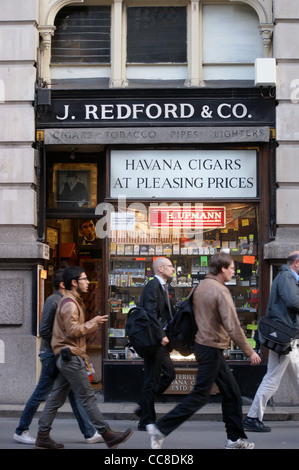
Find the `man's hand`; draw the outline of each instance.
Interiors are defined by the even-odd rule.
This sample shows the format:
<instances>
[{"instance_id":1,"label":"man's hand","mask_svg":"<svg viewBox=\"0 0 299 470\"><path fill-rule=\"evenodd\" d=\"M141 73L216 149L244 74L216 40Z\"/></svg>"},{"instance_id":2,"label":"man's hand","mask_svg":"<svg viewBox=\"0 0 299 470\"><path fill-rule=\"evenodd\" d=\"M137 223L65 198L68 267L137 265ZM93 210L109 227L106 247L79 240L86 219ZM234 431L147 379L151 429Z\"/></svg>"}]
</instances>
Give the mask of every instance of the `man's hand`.
<instances>
[{"instance_id":1,"label":"man's hand","mask_svg":"<svg viewBox=\"0 0 299 470\"><path fill-rule=\"evenodd\" d=\"M161 343L162 346L166 346L169 342L169 340L166 336L162 338Z\"/></svg>"},{"instance_id":2,"label":"man's hand","mask_svg":"<svg viewBox=\"0 0 299 470\"><path fill-rule=\"evenodd\" d=\"M94 317L98 324L104 323L104 322L108 320L108 315L102 315L104 316L97 315L99 316Z\"/></svg>"},{"instance_id":3,"label":"man's hand","mask_svg":"<svg viewBox=\"0 0 299 470\"><path fill-rule=\"evenodd\" d=\"M261 361L261 359L259 355L255 352L249 357L251 364L252 365L258 365Z\"/></svg>"}]
</instances>

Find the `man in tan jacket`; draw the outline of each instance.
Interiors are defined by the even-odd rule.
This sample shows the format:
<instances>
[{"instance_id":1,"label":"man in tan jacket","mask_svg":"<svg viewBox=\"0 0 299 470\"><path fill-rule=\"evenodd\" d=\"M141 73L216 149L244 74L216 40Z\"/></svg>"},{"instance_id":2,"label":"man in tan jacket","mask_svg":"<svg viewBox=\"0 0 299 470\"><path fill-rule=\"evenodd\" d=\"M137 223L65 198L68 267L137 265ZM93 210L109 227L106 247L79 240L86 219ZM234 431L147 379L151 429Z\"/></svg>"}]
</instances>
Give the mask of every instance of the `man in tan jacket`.
<instances>
[{"instance_id":1,"label":"man in tan jacket","mask_svg":"<svg viewBox=\"0 0 299 470\"><path fill-rule=\"evenodd\" d=\"M57 359L56 363L59 373L54 383L51 394L47 401L43 412L39 420L39 429L35 448L53 449L64 448L63 444L56 443L50 436L50 429L59 407L63 405L71 388L76 397L86 412L93 425L102 436L108 448L115 448L130 437L133 431L129 429L123 432L112 431L99 410L96 397L91 385L87 374L85 362L88 358L86 354L86 336L96 331L99 325L107 320L107 315L103 316L98 315L86 322L84 304L80 295L88 291L89 282L83 268L76 266L70 266L64 270L63 278L66 290L66 294L62 299L58 307L55 317L52 336L52 348Z\"/></svg>"},{"instance_id":2,"label":"man in tan jacket","mask_svg":"<svg viewBox=\"0 0 299 470\"><path fill-rule=\"evenodd\" d=\"M247 437L243 429L242 416L242 401L238 386L223 355L223 350L228 349L230 337L249 358L252 365L258 365L261 360L259 356L251 347L239 322L238 316L230 293L225 284L233 277L235 270L232 257L223 251L214 255L211 260L209 273L196 289L193 298L193 308L198 330L195 338L194 351L198 364L198 370L196 383L192 392L188 395L172 410L154 424L147 425L147 429L151 442L151 448L161 448L165 437L174 430L208 402L211 388L215 381L222 395L223 420L226 426L227 440L224 447L228 449L234 448L253 449L255 444L246 442Z\"/></svg>"}]
</instances>

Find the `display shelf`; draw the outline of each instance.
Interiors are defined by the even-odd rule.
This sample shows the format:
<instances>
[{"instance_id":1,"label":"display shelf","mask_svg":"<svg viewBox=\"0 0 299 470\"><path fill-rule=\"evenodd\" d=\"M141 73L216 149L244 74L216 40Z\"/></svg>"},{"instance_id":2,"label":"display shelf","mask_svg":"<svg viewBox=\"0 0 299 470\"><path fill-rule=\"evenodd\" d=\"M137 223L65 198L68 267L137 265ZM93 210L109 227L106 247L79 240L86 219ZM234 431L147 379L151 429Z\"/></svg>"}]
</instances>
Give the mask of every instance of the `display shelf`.
<instances>
[{"instance_id":1,"label":"display shelf","mask_svg":"<svg viewBox=\"0 0 299 470\"><path fill-rule=\"evenodd\" d=\"M206 225L201 229L194 229L190 220L180 228L163 224L168 216L171 221L171 205L164 209L160 216L158 208L158 219L151 219L151 211L149 207L149 218L145 212L135 214L135 230L116 230L112 231L109 249L110 270L108 274L109 278L109 300L115 299L121 302L121 310L111 310L109 347L109 351L125 349L126 345L123 335L123 322L130 308L139 302L144 286L154 275L152 268L154 257L165 256L171 260L175 270L169 289L172 303L184 299L189 293L192 287L199 283L209 271L210 258L217 252L223 251L232 255L235 263L235 276L227 285L232 297L242 326L249 340L252 341L252 330L248 331L247 326L256 324L258 317L259 282L258 275L258 254L257 211L253 205L228 203L223 208L224 217L222 226L212 227ZM234 360L244 360L233 344L227 355ZM126 357L125 351L115 353ZM194 214L190 208L190 215Z\"/></svg>"}]
</instances>

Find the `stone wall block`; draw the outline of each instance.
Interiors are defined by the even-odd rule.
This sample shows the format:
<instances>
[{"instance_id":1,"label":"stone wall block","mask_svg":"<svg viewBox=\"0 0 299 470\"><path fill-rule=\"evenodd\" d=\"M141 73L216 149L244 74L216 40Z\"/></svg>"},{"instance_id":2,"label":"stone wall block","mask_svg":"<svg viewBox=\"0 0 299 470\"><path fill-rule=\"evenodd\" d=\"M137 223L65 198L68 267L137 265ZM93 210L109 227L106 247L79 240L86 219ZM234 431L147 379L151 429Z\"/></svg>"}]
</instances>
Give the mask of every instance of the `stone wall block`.
<instances>
[{"instance_id":1,"label":"stone wall block","mask_svg":"<svg viewBox=\"0 0 299 470\"><path fill-rule=\"evenodd\" d=\"M0 187L0 224L17 225L29 225L36 226L36 221L37 217L36 210L36 193L34 189L30 187L21 188L15 187Z\"/></svg>"},{"instance_id":2,"label":"stone wall block","mask_svg":"<svg viewBox=\"0 0 299 470\"><path fill-rule=\"evenodd\" d=\"M20 325L23 323L24 305L24 284L23 279L0 279L0 298L8 300L5 302L0 302L0 325Z\"/></svg>"},{"instance_id":3,"label":"stone wall block","mask_svg":"<svg viewBox=\"0 0 299 470\"><path fill-rule=\"evenodd\" d=\"M277 223L280 227L280 225L299 226L299 206L298 202L299 198L299 187L293 186L295 187L280 187L277 191Z\"/></svg>"},{"instance_id":4,"label":"stone wall block","mask_svg":"<svg viewBox=\"0 0 299 470\"><path fill-rule=\"evenodd\" d=\"M37 57L38 33L35 25L31 24L2 24L0 30L0 61L36 61Z\"/></svg>"},{"instance_id":5,"label":"stone wall block","mask_svg":"<svg viewBox=\"0 0 299 470\"><path fill-rule=\"evenodd\" d=\"M35 124L34 107L29 104L8 106L7 104L2 104L0 107L0 142L34 142L35 138Z\"/></svg>"},{"instance_id":6,"label":"stone wall block","mask_svg":"<svg viewBox=\"0 0 299 470\"><path fill-rule=\"evenodd\" d=\"M34 163L35 159L35 150L31 147L12 147L0 147L0 184L3 183L9 184L14 183L27 183L32 184L36 183L36 179Z\"/></svg>"}]
</instances>

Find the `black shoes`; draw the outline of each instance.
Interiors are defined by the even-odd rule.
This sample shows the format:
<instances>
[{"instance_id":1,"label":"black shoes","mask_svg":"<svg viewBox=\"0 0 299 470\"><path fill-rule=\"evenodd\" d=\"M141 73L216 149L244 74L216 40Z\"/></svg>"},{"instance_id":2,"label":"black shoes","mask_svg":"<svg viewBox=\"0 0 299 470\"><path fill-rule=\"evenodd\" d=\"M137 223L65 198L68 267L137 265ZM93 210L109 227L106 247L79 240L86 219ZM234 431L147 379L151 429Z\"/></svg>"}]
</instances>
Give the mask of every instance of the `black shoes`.
<instances>
[{"instance_id":1,"label":"black shoes","mask_svg":"<svg viewBox=\"0 0 299 470\"><path fill-rule=\"evenodd\" d=\"M138 425L138 427L137 425L139 431L146 431L146 425L141 423L139 420ZM135 410L134 412L137 417L140 418L142 409L141 408L139 405Z\"/></svg>"},{"instance_id":2,"label":"black shoes","mask_svg":"<svg viewBox=\"0 0 299 470\"><path fill-rule=\"evenodd\" d=\"M244 429L245 431L262 432L270 432L271 430L271 428L267 426L264 425L262 421L261 422L258 418L254 418L246 417L246 419L244 421Z\"/></svg>"},{"instance_id":3,"label":"black shoes","mask_svg":"<svg viewBox=\"0 0 299 470\"><path fill-rule=\"evenodd\" d=\"M141 410L141 406L138 406L135 410L134 412L137 417L140 418L142 409Z\"/></svg>"},{"instance_id":4,"label":"black shoes","mask_svg":"<svg viewBox=\"0 0 299 470\"><path fill-rule=\"evenodd\" d=\"M139 422L138 425L138 430L141 431L146 431L146 425L142 424Z\"/></svg>"}]
</instances>

